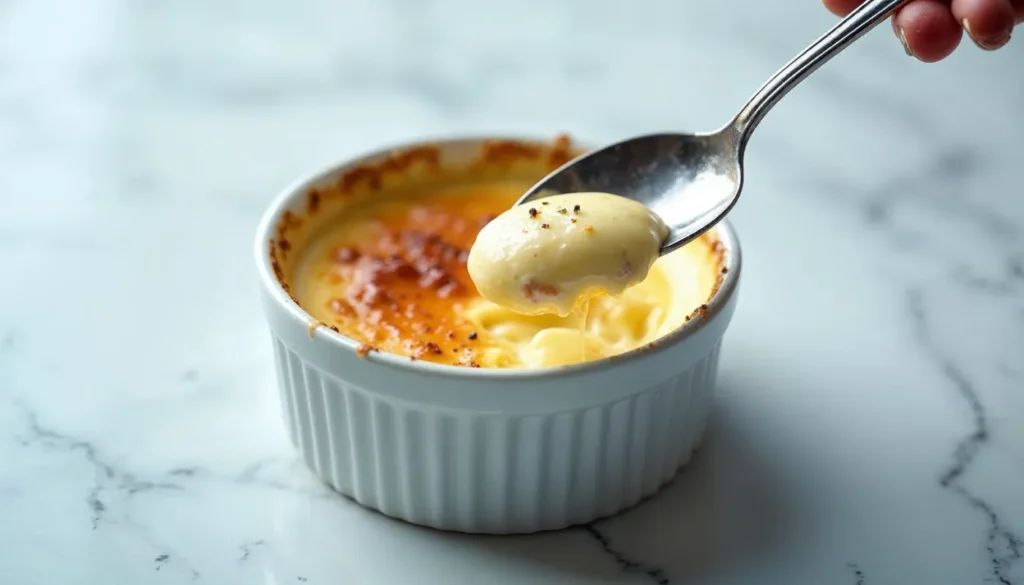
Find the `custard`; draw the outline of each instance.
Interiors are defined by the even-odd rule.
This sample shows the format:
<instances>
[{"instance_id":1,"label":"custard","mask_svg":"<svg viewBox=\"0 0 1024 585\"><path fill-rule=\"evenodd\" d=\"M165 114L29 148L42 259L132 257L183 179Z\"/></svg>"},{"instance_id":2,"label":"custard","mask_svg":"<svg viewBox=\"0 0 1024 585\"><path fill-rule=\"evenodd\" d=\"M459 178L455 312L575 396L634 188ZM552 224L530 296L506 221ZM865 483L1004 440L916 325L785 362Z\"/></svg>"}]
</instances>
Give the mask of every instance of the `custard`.
<instances>
[{"instance_id":1,"label":"custard","mask_svg":"<svg viewBox=\"0 0 1024 585\"><path fill-rule=\"evenodd\" d=\"M718 285L721 267L716 241L709 234L645 267L642 262L634 268L647 276L615 297L597 293L567 314L525 314L497 305L479 294L467 270L471 248L483 228L513 205L531 183L488 181L420 191L382 192L349 205L306 240L289 279L294 299L318 322L375 350L443 364L492 368L534 368L569 364L618 355L657 340L699 313ZM572 225L571 207L563 216L553 198L546 207ZM484 262L478 268L500 270L508 267Z\"/></svg>"},{"instance_id":2,"label":"custard","mask_svg":"<svg viewBox=\"0 0 1024 585\"><path fill-rule=\"evenodd\" d=\"M643 281L659 255L661 244L668 232L664 223L655 213L636 201L606 193L574 193L550 196L508 209L482 229L469 254L468 271L483 298L523 314L555 313L564 317L595 294L619 295L627 288Z\"/></svg>"}]
</instances>

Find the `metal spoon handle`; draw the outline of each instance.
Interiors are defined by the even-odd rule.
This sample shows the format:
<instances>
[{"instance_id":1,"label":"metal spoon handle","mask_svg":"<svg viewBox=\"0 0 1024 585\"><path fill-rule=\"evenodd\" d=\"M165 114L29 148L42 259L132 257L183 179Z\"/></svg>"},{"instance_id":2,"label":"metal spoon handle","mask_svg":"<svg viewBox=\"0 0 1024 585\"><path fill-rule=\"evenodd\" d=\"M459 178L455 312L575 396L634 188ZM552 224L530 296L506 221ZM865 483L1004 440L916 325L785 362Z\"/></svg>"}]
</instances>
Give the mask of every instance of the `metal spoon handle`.
<instances>
[{"instance_id":1,"label":"metal spoon handle","mask_svg":"<svg viewBox=\"0 0 1024 585\"><path fill-rule=\"evenodd\" d=\"M754 94L730 125L738 134L740 150L744 147L750 135L770 109L792 89L822 65L887 18L906 0L867 0L850 14L779 70Z\"/></svg>"}]
</instances>

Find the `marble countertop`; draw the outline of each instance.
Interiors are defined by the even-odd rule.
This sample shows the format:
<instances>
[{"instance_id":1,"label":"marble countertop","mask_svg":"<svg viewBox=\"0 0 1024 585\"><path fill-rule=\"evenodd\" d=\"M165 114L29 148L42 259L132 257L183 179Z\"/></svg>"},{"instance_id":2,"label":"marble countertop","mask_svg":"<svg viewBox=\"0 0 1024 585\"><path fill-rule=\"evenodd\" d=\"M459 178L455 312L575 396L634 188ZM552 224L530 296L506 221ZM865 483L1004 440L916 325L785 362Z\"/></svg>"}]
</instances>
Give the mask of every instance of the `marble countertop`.
<instances>
[{"instance_id":1,"label":"marble countertop","mask_svg":"<svg viewBox=\"0 0 1024 585\"><path fill-rule=\"evenodd\" d=\"M746 193L732 216L747 253L739 308L727 337L709 441L690 467L659 496L616 518L557 533L507 538L444 534L391 521L327 491L303 468L285 437L250 251L256 220L269 199L292 178L325 163L394 142L455 133L571 134L597 142L667 128L709 129L725 121L767 76L833 21L816 0L795 1L785 15L756 0L593 2L415 0L206 1L8 0L0 3L0 519L0 581L6 585L97 584L486 583L919 584L1024 584L1024 107L1023 42L991 55L969 46L944 64L924 65L907 58L888 30L877 30L795 91L768 117L750 144Z\"/></svg>"}]
</instances>

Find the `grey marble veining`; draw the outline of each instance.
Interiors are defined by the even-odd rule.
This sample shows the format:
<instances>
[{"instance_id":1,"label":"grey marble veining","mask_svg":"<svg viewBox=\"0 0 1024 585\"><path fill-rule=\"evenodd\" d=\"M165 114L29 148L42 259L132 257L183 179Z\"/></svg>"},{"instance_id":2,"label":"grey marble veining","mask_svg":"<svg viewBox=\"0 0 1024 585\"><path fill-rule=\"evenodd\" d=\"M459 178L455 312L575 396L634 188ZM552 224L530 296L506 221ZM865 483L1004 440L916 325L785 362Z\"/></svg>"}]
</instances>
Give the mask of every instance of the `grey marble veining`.
<instances>
[{"instance_id":1,"label":"grey marble veining","mask_svg":"<svg viewBox=\"0 0 1024 585\"><path fill-rule=\"evenodd\" d=\"M717 2L495 2L387 0L234 1L10 0L0 3L0 519L0 583L15 585L63 583L417 583L1004 584L1024 584L1024 149L1024 43L990 55L968 47L938 66L911 61L886 29L877 31L815 75L771 113L750 144L747 190L732 216L747 254L740 306L726 341L718 396L707 447L664 493L617 518L559 533L509 538L441 534L388 520L331 494L300 465L283 432L249 250L256 219L271 196L295 176L327 162L395 142L456 133L571 134L597 142L660 129L709 129L727 119L768 75L833 21L816 0L792 3L785 15L772 3L737 0Z\"/></svg>"}]
</instances>

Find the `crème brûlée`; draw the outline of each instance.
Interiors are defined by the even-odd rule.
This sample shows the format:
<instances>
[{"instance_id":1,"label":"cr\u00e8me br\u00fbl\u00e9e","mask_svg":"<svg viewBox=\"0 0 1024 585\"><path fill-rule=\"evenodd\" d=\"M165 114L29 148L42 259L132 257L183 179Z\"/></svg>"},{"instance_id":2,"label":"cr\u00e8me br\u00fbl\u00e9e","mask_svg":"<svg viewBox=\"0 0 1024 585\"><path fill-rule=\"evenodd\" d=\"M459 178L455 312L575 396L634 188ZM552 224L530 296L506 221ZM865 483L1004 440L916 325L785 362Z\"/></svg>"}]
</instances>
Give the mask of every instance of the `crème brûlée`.
<instances>
[{"instance_id":1,"label":"cr\u00e8me br\u00fbl\u00e9e","mask_svg":"<svg viewBox=\"0 0 1024 585\"><path fill-rule=\"evenodd\" d=\"M641 282L615 296L595 295L567 315L548 314L526 315L488 301L479 294L467 271L468 254L481 229L507 209L532 185L528 182L491 180L477 183L465 182L453 186L389 193L385 191L350 205L311 236L301 248L289 279L292 296L316 321L361 343L362 351L377 350L441 364L490 368L535 368L570 364L618 355L652 342L700 315L722 279L722 257L713 232L656 261Z\"/></svg>"}]
</instances>

